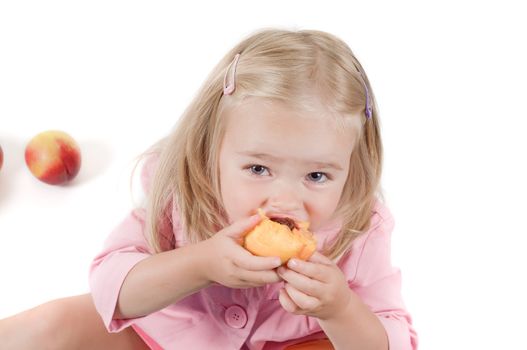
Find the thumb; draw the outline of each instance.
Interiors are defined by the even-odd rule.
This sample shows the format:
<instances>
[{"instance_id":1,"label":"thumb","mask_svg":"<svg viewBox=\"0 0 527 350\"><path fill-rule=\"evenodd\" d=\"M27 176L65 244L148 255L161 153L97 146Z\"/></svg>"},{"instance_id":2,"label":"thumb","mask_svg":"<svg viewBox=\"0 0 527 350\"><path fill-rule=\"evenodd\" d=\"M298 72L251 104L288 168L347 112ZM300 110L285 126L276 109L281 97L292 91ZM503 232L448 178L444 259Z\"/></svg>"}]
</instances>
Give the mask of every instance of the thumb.
<instances>
[{"instance_id":1,"label":"thumb","mask_svg":"<svg viewBox=\"0 0 527 350\"><path fill-rule=\"evenodd\" d=\"M225 228L221 232L225 235L237 239L243 238L246 234L256 226L262 219L260 215L254 215L249 217L239 220L235 222L231 225Z\"/></svg>"}]
</instances>

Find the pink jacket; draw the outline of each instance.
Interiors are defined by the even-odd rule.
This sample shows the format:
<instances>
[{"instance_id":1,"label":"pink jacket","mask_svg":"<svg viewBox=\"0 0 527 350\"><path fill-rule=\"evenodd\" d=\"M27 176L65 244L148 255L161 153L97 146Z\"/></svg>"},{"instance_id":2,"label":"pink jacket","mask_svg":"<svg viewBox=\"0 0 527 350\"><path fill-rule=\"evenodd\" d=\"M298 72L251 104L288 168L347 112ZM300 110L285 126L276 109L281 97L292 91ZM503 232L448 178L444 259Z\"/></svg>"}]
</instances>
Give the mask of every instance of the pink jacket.
<instances>
[{"instance_id":1,"label":"pink jacket","mask_svg":"<svg viewBox=\"0 0 527 350\"><path fill-rule=\"evenodd\" d=\"M253 350L282 349L288 345L303 341L325 337L315 318L290 314L281 307L278 300L278 291L283 283L278 283L252 289L233 289L218 285L213 285L183 299L177 303L144 317L124 320L112 320L120 288L126 276L135 264L150 256L148 245L143 234L145 213L143 209L136 209L111 234L106 241L103 250L93 261L90 272L90 286L95 305L109 331L117 332L131 325L155 349L157 344L163 349L249 349ZM400 293L401 281L400 271L392 266L390 260L390 238L394 223L390 212L381 203L377 203L372 214L370 230L354 241L351 252L337 263L347 277L349 286L379 318L387 332L391 350L402 350L417 349L417 336L412 327L410 315L406 310ZM178 212L172 210L173 224L171 230L175 238L176 248L187 244L179 224ZM315 232L319 243L337 234L338 228L334 227Z\"/></svg>"}]
</instances>

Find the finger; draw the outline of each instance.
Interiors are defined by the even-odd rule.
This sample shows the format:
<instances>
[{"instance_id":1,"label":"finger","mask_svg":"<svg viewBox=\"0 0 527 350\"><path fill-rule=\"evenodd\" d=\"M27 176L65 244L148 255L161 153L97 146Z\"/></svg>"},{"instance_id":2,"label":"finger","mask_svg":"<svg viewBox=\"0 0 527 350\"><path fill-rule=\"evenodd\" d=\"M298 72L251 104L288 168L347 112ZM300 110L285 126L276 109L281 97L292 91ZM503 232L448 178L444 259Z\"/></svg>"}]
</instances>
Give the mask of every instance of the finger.
<instances>
[{"instance_id":1,"label":"finger","mask_svg":"<svg viewBox=\"0 0 527 350\"><path fill-rule=\"evenodd\" d=\"M286 282L285 289L287 293L290 298L299 309L304 310L314 310L320 303L318 299L314 297L307 295L301 291L300 291L290 284Z\"/></svg>"},{"instance_id":2,"label":"finger","mask_svg":"<svg viewBox=\"0 0 527 350\"><path fill-rule=\"evenodd\" d=\"M330 275L328 265L319 263L318 262L304 261L297 259L290 259L287 264L288 268L298 273L308 277L315 280L320 281L327 282Z\"/></svg>"},{"instance_id":3,"label":"finger","mask_svg":"<svg viewBox=\"0 0 527 350\"><path fill-rule=\"evenodd\" d=\"M281 280L280 276L274 270L262 271L252 271L240 269L237 274L239 279L245 282L253 285L258 286L280 282Z\"/></svg>"},{"instance_id":4,"label":"finger","mask_svg":"<svg viewBox=\"0 0 527 350\"><path fill-rule=\"evenodd\" d=\"M246 270L257 271L271 270L281 266L282 263L279 257L262 257L253 255L249 252L244 250L243 253L233 259L235 265L238 267Z\"/></svg>"},{"instance_id":5,"label":"finger","mask_svg":"<svg viewBox=\"0 0 527 350\"><path fill-rule=\"evenodd\" d=\"M322 282L318 281L307 276L292 270L285 267L279 267L277 270L278 275L285 281L292 286L297 289L301 291L305 294L316 297L322 294L324 286Z\"/></svg>"},{"instance_id":6,"label":"finger","mask_svg":"<svg viewBox=\"0 0 527 350\"><path fill-rule=\"evenodd\" d=\"M283 308L287 311L291 313L295 313L298 308L293 301L289 296L286 291L285 289L280 289L279 294L279 301Z\"/></svg>"},{"instance_id":7,"label":"finger","mask_svg":"<svg viewBox=\"0 0 527 350\"><path fill-rule=\"evenodd\" d=\"M262 219L260 215L255 215L239 220L235 222L231 225L223 229L221 232L226 235L230 237L237 238L242 238L253 228L259 223Z\"/></svg>"}]
</instances>

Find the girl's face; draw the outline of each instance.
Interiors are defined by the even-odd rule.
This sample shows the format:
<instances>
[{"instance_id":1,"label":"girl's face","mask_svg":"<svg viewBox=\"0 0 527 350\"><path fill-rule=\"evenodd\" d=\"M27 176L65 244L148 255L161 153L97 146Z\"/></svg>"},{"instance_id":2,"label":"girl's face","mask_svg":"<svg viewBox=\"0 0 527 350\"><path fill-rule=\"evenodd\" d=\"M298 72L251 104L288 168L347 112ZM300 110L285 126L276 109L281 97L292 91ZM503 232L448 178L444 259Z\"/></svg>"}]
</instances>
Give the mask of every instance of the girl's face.
<instances>
[{"instance_id":1,"label":"girl's face","mask_svg":"<svg viewBox=\"0 0 527 350\"><path fill-rule=\"evenodd\" d=\"M226 119L225 135L220 148L219 163L221 194L230 223L253 214L261 207L268 216L288 217L298 221L309 221L311 230L315 231L328 222L337 207L349 170L350 157L357 134L351 130L352 126L338 127L333 117L328 117L321 108L315 112L296 112L281 103L255 98L247 98L241 105L225 111L221 117Z\"/></svg>"}]
</instances>

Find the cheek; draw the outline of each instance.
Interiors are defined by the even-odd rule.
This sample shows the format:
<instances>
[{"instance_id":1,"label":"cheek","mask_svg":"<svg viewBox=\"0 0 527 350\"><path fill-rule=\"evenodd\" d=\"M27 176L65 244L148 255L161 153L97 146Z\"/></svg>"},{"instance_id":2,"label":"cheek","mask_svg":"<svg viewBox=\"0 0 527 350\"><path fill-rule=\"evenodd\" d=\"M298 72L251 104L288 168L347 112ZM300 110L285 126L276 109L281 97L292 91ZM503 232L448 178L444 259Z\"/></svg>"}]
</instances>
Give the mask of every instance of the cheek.
<instances>
[{"instance_id":1,"label":"cheek","mask_svg":"<svg viewBox=\"0 0 527 350\"><path fill-rule=\"evenodd\" d=\"M324 194L319 196L313 196L309 202L308 212L311 219L311 224L310 226L312 230L317 230L324 226L331 220L334 213L338 205L340 199L341 193L340 188L335 190Z\"/></svg>"},{"instance_id":2,"label":"cheek","mask_svg":"<svg viewBox=\"0 0 527 350\"><path fill-rule=\"evenodd\" d=\"M259 198L255 195L256 191L244 182L237 173L230 173L227 171L220 174L220 181L222 198L224 207L228 216L228 221L231 223L238 220L255 214L259 204Z\"/></svg>"}]
</instances>

